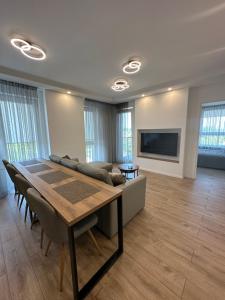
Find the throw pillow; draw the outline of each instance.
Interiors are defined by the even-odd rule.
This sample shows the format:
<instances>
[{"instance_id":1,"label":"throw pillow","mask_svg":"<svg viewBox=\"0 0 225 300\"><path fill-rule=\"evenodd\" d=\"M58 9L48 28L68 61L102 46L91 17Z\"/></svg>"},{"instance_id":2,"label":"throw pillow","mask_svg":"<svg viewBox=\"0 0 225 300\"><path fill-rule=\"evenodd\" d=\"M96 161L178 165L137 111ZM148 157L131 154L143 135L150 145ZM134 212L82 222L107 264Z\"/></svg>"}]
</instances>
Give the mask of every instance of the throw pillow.
<instances>
[{"instance_id":1,"label":"throw pillow","mask_svg":"<svg viewBox=\"0 0 225 300\"><path fill-rule=\"evenodd\" d=\"M65 159L71 159L69 155L66 155L61 158Z\"/></svg>"},{"instance_id":2,"label":"throw pillow","mask_svg":"<svg viewBox=\"0 0 225 300\"><path fill-rule=\"evenodd\" d=\"M126 179L125 176L120 173L110 173L109 171L109 174L113 183L113 186L116 186L126 183Z\"/></svg>"},{"instance_id":3,"label":"throw pillow","mask_svg":"<svg viewBox=\"0 0 225 300\"><path fill-rule=\"evenodd\" d=\"M61 158L66 159L68 159L73 160L77 162L79 162L79 159L77 158L72 158L68 155L66 155Z\"/></svg>"}]
</instances>

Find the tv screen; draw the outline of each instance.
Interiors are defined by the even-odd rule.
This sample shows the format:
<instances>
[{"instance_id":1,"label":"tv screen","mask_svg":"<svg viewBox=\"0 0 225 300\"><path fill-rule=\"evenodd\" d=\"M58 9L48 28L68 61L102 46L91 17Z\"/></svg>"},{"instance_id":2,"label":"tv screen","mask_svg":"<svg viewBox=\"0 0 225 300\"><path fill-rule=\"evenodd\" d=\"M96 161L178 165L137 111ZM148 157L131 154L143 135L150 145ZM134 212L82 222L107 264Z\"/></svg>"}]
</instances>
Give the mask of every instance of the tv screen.
<instances>
[{"instance_id":1,"label":"tv screen","mask_svg":"<svg viewBox=\"0 0 225 300\"><path fill-rule=\"evenodd\" d=\"M173 156L177 156L178 142L178 133L151 133L147 132L149 133L141 133L141 152L144 153L158 154L162 155Z\"/></svg>"}]
</instances>

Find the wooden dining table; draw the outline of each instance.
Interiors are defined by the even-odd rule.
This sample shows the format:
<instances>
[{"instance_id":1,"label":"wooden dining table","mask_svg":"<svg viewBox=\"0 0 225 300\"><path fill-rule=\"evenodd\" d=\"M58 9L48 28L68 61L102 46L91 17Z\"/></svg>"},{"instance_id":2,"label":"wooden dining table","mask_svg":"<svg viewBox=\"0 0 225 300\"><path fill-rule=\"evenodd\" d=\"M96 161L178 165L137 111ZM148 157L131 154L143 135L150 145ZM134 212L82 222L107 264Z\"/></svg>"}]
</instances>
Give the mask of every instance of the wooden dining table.
<instances>
[{"instance_id":1,"label":"wooden dining table","mask_svg":"<svg viewBox=\"0 0 225 300\"><path fill-rule=\"evenodd\" d=\"M83 299L110 268L120 256L123 252L123 237L122 214L122 191L115 187L109 185L105 183L48 160L34 160L15 163L13 164L17 169L55 210L64 221L68 228L68 235L69 247L72 275L73 295L74 299ZM79 289L78 280L76 254L76 242L74 236L74 227L76 223L115 200L117 201L118 235L118 246L116 250L111 256L89 280L81 289Z\"/></svg>"}]
</instances>

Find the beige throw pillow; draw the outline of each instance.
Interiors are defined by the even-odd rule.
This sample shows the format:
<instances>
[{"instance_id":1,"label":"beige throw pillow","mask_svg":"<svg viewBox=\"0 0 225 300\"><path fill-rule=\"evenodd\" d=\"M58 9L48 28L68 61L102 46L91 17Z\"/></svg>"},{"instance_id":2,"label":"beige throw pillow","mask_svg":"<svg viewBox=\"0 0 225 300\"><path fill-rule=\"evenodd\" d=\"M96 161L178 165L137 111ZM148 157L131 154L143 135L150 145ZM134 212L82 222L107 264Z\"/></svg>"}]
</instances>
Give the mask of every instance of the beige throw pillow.
<instances>
[{"instance_id":1,"label":"beige throw pillow","mask_svg":"<svg viewBox=\"0 0 225 300\"><path fill-rule=\"evenodd\" d=\"M73 160L77 162L79 162L79 159L77 158L72 158L68 155L66 155L61 158L66 159L68 159Z\"/></svg>"},{"instance_id":2,"label":"beige throw pillow","mask_svg":"<svg viewBox=\"0 0 225 300\"><path fill-rule=\"evenodd\" d=\"M126 180L125 176L120 173L113 173L109 172L109 174L113 183L113 186L117 186L121 184L123 184L127 181Z\"/></svg>"}]
</instances>

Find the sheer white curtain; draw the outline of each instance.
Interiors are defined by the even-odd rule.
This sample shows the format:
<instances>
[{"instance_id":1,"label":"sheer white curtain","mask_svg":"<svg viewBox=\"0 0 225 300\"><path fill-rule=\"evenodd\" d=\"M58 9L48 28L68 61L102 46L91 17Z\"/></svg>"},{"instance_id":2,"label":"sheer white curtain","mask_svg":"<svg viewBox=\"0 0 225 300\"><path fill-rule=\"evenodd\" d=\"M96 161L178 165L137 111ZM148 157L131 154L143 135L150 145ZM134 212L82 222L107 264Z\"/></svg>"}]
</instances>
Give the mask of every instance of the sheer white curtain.
<instances>
[{"instance_id":1,"label":"sheer white curtain","mask_svg":"<svg viewBox=\"0 0 225 300\"><path fill-rule=\"evenodd\" d=\"M85 102L84 116L85 130L86 156L87 162L96 161L106 161L110 162L114 161L115 133L114 110L114 106L96 101L86 99Z\"/></svg>"},{"instance_id":2,"label":"sheer white curtain","mask_svg":"<svg viewBox=\"0 0 225 300\"><path fill-rule=\"evenodd\" d=\"M122 163L128 163L133 161L133 132L134 104L132 103L124 103L126 104L117 105L116 122L117 129L116 132L117 133L116 138L116 161Z\"/></svg>"},{"instance_id":3,"label":"sheer white curtain","mask_svg":"<svg viewBox=\"0 0 225 300\"><path fill-rule=\"evenodd\" d=\"M4 158L7 158L7 153L6 148L5 137L3 128L3 124L1 110L0 111L0 198L1 198L7 194L8 187L7 186L7 180L6 171L2 162L3 157Z\"/></svg>"},{"instance_id":4,"label":"sheer white curtain","mask_svg":"<svg viewBox=\"0 0 225 300\"><path fill-rule=\"evenodd\" d=\"M49 154L49 148L46 118L44 97L42 97L42 93L33 87L5 81L0 79L0 143L1 147L0 154L0 160L5 159L11 161L9 162L27 160L37 158L47 158ZM1 168L0 185L0 197L7 192L5 171L4 170L1 161L0 170Z\"/></svg>"},{"instance_id":5,"label":"sheer white curtain","mask_svg":"<svg viewBox=\"0 0 225 300\"><path fill-rule=\"evenodd\" d=\"M199 146L200 148L217 149L225 149L225 104L220 104L222 105L214 105L206 106L202 107L202 110L200 126Z\"/></svg>"}]
</instances>

